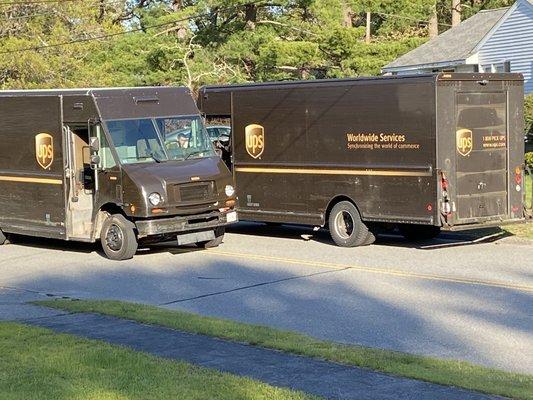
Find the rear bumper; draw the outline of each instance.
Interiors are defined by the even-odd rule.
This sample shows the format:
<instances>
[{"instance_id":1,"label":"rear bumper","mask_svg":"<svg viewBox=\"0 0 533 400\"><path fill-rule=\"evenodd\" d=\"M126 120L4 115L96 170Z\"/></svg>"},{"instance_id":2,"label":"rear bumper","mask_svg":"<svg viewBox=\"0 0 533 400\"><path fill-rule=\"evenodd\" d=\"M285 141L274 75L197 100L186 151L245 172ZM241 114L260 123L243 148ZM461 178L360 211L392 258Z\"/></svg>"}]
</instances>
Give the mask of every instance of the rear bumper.
<instances>
[{"instance_id":1,"label":"rear bumper","mask_svg":"<svg viewBox=\"0 0 533 400\"><path fill-rule=\"evenodd\" d=\"M442 226L442 231L459 231L479 229L494 227L498 227L507 225L511 225L525 223L528 221L524 218L519 218L521 219L516 219L500 221L490 221L475 223L459 225L452 226L446 225Z\"/></svg>"},{"instance_id":2,"label":"rear bumper","mask_svg":"<svg viewBox=\"0 0 533 400\"><path fill-rule=\"evenodd\" d=\"M224 213L218 211L200 215L180 216L167 218L140 220L134 221L138 232L138 237L142 238L150 236L159 235L177 234L181 232L187 232L207 230L237 222L237 218L234 210ZM230 217L228 222L228 215Z\"/></svg>"}]
</instances>

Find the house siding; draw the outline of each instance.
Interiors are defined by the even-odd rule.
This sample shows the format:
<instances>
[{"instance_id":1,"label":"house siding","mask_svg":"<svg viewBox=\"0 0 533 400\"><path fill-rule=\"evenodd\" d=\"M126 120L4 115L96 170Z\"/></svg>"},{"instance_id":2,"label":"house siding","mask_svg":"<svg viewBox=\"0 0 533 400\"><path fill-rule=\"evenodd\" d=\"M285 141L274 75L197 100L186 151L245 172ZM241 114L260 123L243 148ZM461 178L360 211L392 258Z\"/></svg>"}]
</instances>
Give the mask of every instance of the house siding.
<instances>
[{"instance_id":1,"label":"house siding","mask_svg":"<svg viewBox=\"0 0 533 400\"><path fill-rule=\"evenodd\" d=\"M526 0L519 0L517 6L501 25L495 30L486 42L481 45L478 54L480 66L495 64L500 64L506 61L510 61L511 65L511 72L523 73L525 82L525 94L533 93L533 5L529 4Z\"/></svg>"}]
</instances>

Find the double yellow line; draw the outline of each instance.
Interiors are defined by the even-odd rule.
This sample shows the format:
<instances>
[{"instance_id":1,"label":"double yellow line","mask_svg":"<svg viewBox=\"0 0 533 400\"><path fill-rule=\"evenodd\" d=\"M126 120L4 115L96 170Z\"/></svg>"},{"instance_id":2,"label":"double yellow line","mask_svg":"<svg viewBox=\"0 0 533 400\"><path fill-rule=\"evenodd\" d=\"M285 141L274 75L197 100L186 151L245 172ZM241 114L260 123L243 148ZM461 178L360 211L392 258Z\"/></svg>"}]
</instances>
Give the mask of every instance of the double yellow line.
<instances>
[{"instance_id":1,"label":"double yellow line","mask_svg":"<svg viewBox=\"0 0 533 400\"><path fill-rule=\"evenodd\" d=\"M380 268L368 267L357 265L340 264L289 258L257 255L216 250L211 250L205 253L230 258L238 258L251 260L264 261L315 267L326 268L336 270L351 270L371 273L380 275L419 279L472 285L494 287L529 292L533 292L533 286L510 283L500 281L454 277L439 275L410 272L386 268Z\"/></svg>"}]
</instances>

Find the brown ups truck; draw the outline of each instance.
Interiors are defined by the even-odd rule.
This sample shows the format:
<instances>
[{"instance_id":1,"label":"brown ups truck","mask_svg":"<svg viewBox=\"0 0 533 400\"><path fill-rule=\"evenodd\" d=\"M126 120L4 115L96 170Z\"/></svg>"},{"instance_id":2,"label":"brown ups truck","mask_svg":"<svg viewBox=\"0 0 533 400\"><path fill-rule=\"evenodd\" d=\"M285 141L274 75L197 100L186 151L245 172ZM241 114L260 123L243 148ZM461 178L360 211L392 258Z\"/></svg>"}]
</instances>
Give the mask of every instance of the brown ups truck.
<instances>
[{"instance_id":1,"label":"brown ups truck","mask_svg":"<svg viewBox=\"0 0 533 400\"><path fill-rule=\"evenodd\" d=\"M197 243L209 247L221 244L225 225L236 220L234 191L231 173L216 154L190 92L184 88L159 87L150 88L49 90L41 91L0 91L0 245L6 242L6 234L17 234L91 242L100 240L107 257L120 260L130 258L135 254L138 243L177 239L179 244Z\"/></svg>"},{"instance_id":2,"label":"brown ups truck","mask_svg":"<svg viewBox=\"0 0 533 400\"><path fill-rule=\"evenodd\" d=\"M243 220L328 226L335 243L341 246L357 246L374 241L372 226L395 224L407 238L431 238L442 230L458 230L500 225L524 220L523 76L516 74L466 74L442 73L427 75L216 86L202 87L198 101L199 109L208 117L230 117L232 122L233 157L232 161L238 199L238 216Z\"/></svg>"}]
</instances>

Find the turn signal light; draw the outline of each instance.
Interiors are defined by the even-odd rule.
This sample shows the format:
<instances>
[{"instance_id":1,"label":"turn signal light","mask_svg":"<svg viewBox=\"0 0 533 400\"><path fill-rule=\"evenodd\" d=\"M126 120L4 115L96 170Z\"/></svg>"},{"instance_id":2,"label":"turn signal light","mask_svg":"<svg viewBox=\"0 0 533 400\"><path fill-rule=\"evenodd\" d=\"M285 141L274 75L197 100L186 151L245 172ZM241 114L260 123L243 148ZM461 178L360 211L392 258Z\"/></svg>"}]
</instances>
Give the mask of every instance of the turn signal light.
<instances>
[{"instance_id":1,"label":"turn signal light","mask_svg":"<svg viewBox=\"0 0 533 400\"><path fill-rule=\"evenodd\" d=\"M154 208L151 210L153 214L157 214L165 212L164 211L164 210L160 208Z\"/></svg>"},{"instance_id":2,"label":"turn signal light","mask_svg":"<svg viewBox=\"0 0 533 400\"><path fill-rule=\"evenodd\" d=\"M228 207L234 207L236 203L236 201L232 199L233 200L228 200L225 202L225 206Z\"/></svg>"}]
</instances>

